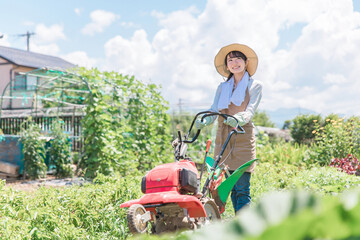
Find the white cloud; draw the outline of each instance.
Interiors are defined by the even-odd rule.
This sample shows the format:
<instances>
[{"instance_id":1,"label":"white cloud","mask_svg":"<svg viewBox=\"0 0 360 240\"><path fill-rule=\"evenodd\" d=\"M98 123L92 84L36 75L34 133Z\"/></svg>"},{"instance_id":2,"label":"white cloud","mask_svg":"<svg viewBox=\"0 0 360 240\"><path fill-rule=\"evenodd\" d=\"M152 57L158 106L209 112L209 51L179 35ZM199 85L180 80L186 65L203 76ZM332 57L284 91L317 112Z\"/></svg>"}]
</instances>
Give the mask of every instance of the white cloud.
<instances>
[{"instance_id":1,"label":"white cloud","mask_svg":"<svg viewBox=\"0 0 360 240\"><path fill-rule=\"evenodd\" d=\"M360 106L350 108L353 102L360 102L360 81L356 81L360 74L360 14L352 10L352 0L337 1L333 0L255 0L251 1L241 0L209 0L202 13L193 8L166 14L159 12L152 13L159 21L160 29L152 39L148 39L145 30L137 30L130 39L117 36L107 42L105 46L107 60L103 68L119 70L135 75L139 79L150 80L163 86L163 96L173 104L177 104L179 98L183 98L193 106L206 102L210 106L217 86L222 80L213 67L213 58L220 47L230 43L237 42L249 45L256 51L259 57L259 67L254 77L263 82L263 98L260 108L268 110L284 107L299 107L311 109L323 113L336 112L359 114ZM277 50L280 38L279 31L300 22L305 26L301 32L301 36L292 43L288 49Z\"/></svg>"},{"instance_id":2,"label":"white cloud","mask_svg":"<svg viewBox=\"0 0 360 240\"><path fill-rule=\"evenodd\" d=\"M30 51L44 54L49 55L55 56L59 54L60 49L58 45L54 43L48 44L41 44L41 45L34 43L30 42Z\"/></svg>"},{"instance_id":3,"label":"white cloud","mask_svg":"<svg viewBox=\"0 0 360 240\"><path fill-rule=\"evenodd\" d=\"M137 78L140 78L144 80L149 80L153 74L153 69L157 69L155 64L157 60L157 56L153 51L151 45L147 39L147 33L143 30L137 30L134 34L130 40L125 39L120 36L117 36L109 40L105 45L105 53L107 60L103 67L105 70L109 70L114 69L122 73L132 75L136 74Z\"/></svg>"},{"instance_id":4,"label":"white cloud","mask_svg":"<svg viewBox=\"0 0 360 240\"><path fill-rule=\"evenodd\" d=\"M338 74L334 74L328 73L322 78L324 79L324 83L327 84L336 84L334 85L347 84L345 83L349 81L348 80L345 76Z\"/></svg>"},{"instance_id":5,"label":"white cloud","mask_svg":"<svg viewBox=\"0 0 360 240\"><path fill-rule=\"evenodd\" d=\"M83 11L79 8L75 8L74 11L76 15L80 16L82 12Z\"/></svg>"},{"instance_id":6,"label":"white cloud","mask_svg":"<svg viewBox=\"0 0 360 240\"><path fill-rule=\"evenodd\" d=\"M99 60L92 58L88 57L86 52L80 51L76 51L62 56L60 56L64 59L70 62L79 66L89 68L96 67L96 66L99 61Z\"/></svg>"},{"instance_id":7,"label":"white cloud","mask_svg":"<svg viewBox=\"0 0 360 240\"><path fill-rule=\"evenodd\" d=\"M90 13L91 22L86 25L82 30L82 33L86 35L93 35L96 33L103 32L105 28L112 24L119 16L111 12L106 11L102 10L96 10Z\"/></svg>"},{"instance_id":8,"label":"white cloud","mask_svg":"<svg viewBox=\"0 0 360 240\"><path fill-rule=\"evenodd\" d=\"M55 24L48 27L46 25L42 24L37 24L35 30L35 34L37 34L33 37L36 39L37 43L50 43L60 40L66 39L65 35L63 31L63 26L59 24Z\"/></svg>"}]
</instances>

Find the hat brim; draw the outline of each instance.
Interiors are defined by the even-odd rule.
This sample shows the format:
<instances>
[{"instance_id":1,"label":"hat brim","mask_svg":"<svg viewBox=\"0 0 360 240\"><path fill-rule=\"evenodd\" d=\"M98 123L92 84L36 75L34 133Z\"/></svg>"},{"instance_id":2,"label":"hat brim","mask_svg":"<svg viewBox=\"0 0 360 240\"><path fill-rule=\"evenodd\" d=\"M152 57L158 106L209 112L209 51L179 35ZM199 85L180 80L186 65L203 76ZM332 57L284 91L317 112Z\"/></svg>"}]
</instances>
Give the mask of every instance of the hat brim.
<instances>
[{"instance_id":1,"label":"hat brim","mask_svg":"<svg viewBox=\"0 0 360 240\"><path fill-rule=\"evenodd\" d=\"M215 67L218 73L224 77L228 77L230 73L225 64L225 58L227 54L233 51L239 51L241 52L247 57L248 61L247 70L250 76L252 76L256 71L258 64L258 58L254 50L247 46L242 44L238 44L234 43L236 44L231 44L221 48L215 57L214 61Z\"/></svg>"}]
</instances>

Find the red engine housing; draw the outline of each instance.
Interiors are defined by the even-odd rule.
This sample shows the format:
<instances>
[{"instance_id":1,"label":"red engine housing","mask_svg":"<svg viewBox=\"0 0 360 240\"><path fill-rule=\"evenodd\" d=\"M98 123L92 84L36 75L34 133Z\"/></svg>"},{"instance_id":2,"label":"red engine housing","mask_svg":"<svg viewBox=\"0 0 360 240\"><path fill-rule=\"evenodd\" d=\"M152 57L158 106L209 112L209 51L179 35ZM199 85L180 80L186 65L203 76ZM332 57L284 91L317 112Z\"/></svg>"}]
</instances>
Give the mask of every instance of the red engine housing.
<instances>
[{"instance_id":1,"label":"red engine housing","mask_svg":"<svg viewBox=\"0 0 360 240\"><path fill-rule=\"evenodd\" d=\"M197 187L197 179L199 178L199 174L193 161L183 160L178 162L165 164L156 167L146 174L142 182L142 189L143 193L152 193L168 191L178 191L181 193L195 192Z\"/></svg>"},{"instance_id":2,"label":"red engine housing","mask_svg":"<svg viewBox=\"0 0 360 240\"><path fill-rule=\"evenodd\" d=\"M197 183L197 179L199 179L199 174L193 161L186 160L182 160L177 162L165 164L156 167L146 174L142 182L142 189L145 194L139 199L131 200L120 205L121 208L128 207L134 204L141 204L149 211L155 212L155 205L174 203L178 204L179 207L187 209L190 217L206 217L205 210L200 200L196 197L187 193L196 191Z\"/></svg>"}]
</instances>

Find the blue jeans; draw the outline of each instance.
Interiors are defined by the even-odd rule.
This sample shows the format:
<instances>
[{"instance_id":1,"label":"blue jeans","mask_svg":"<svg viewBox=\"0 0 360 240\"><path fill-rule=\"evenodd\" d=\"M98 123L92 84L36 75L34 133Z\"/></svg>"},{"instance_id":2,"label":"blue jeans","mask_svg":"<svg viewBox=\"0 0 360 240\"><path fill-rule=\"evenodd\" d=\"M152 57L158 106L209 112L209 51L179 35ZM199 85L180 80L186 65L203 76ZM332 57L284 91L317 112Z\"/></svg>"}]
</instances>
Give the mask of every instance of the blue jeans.
<instances>
[{"instance_id":1,"label":"blue jeans","mask_svg":"<svg viewBox=\"0 0 360 240\"><path fill-rule=\"evenodd\" d=\"M250 191L250 181L251 173L247 172L245 172L239 179L233 188L231 192L231 198L233 205L235 213L237 212L243 207L250 204L251 200Z\"/></svg>"}]
</instances>

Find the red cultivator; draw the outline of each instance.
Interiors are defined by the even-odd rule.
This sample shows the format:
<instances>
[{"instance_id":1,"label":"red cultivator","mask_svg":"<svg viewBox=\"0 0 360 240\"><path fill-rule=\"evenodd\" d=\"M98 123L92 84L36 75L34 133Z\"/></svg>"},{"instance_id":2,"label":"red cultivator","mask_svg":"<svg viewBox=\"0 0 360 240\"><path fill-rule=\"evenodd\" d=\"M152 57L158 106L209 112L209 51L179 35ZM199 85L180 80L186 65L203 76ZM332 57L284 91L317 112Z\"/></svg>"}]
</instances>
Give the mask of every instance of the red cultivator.
<instances>
[{"instance_id":1,"label":"red cultivator","mask_svg":"<svg viewBox=\"0 0 360 240\"><path fill-rule=\"evenodd\" d=\"M196 118L201 114L203 119L207 116L218 115L225 118L233 117L229 115L216 113L206 111L198 113L195 117L187 134L182 138L179 131L179 138L173 142L175 162L161 165L156 167L150 171L142 178L141 189L144 194L140 199L132 200L124 203L119 206L128 208L127 218L129 230L133 233L142 233L146 232L150 222L151 227L151 232L156 234L168 231L172 231L185 228L194 229L210 222L221 218L221 214L225 208L226 201L232 188L240 177L255 159L250 161L237 169L231 176L228 172L227 167L223 162L220 163L223 153L230 139L233 134L244 133L244 130L239 126L233 129L225 142L219 155L215 161L207 156L210 145L209 140L207 146L205 156L200 175L194 162L186 156L187 143L192 143L199 137L200 129L191 140L187 140L193 127ZM201 177L205 166L207 164L208 176L201 192L200 187ZM222 181L226 171L229 177Z\"/></svg>"}]
</instances>

